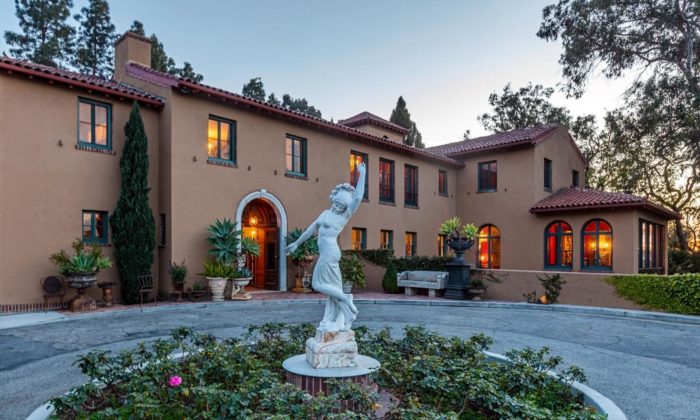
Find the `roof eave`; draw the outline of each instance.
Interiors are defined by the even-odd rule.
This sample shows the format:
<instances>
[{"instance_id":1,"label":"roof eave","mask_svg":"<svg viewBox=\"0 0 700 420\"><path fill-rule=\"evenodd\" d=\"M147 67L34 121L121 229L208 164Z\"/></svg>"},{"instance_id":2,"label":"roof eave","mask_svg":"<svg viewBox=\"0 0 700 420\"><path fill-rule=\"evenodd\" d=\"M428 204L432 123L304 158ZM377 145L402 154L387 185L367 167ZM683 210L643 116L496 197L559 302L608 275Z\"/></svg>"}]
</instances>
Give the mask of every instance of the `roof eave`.
<instances>
[{"instance_id":1,"label":"roof eave","mask_svg":"<svg viewBox=\"0 0 700 420\"><path fill-rule=\"evenodd\" d=\"M593 211L601 209L611 210L616 209L622 209L641 208L665 217L670 220L676 220L680 219L680 215L677 213L656 205L649 203L641 202L643 203L613 203L590 205L568 206L564 207L538 208L531 208L529 213L536 214L561 213L583 211Z\"/></svg>"},{"instance_id":2,"label":"roof eave","mask_svg":"<svg viewBox=\"0 0 700 420\"><path fill-rule=\"evenodd\" d=\"M15 72L26 75L60 83L85 89L99 92L127 99L131 99L158 108L162 108L165 104L160 101L142 96L90 83L82 81L71 79L40 71L16 65L10 63L0 62L0 68L7 70L10 73Z\"/></svg>"}]
</instances>

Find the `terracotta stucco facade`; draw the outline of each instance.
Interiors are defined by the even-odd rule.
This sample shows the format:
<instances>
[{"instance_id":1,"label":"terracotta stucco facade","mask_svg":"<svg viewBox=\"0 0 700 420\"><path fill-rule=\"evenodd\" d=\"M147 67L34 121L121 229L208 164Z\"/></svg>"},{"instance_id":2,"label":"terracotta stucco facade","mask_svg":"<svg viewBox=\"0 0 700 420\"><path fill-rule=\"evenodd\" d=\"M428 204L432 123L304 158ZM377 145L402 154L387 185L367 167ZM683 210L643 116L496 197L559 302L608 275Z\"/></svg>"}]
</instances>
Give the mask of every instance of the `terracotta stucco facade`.
<instances>
[{"instance_id":1,"label":"terracotta stucco facade","mask_svg":"<svg viewBox=\"0 0 700 420\"><path fill-rule=\"evenodd\" d=\"M205 280L196 274L207 254L206 227L218 218L230 218L245 226L241 216L254 197L265 201L274 211L277 226L274 257L277 264L277 289L284 290L293 286L293 271L282 254L286 230L306 227L329 204L328 193L339 183L350 182L350 154L357 151L368 157L368 196L339 238L342 248L350 249L352 227L366 230L366 249L380 248L380 230L392 230L395 255L405 255L404 234L415 233L417 255L438 254L437 234L440 223L457 214L463 221L497 226L501 234L500 269L542 271L544 264L544 230L551 221L562 220L570 224L573 231L573 271L581 271L581 229L588 220L602 218L613 227L613 272L633 273L638 270L639 218L666 225L666 218L655 213L631 207L539 214L532 214L531 207L557 190L571 186L573 170L578 171L581 185L585 182L586 164L564 127L552 131L537 142L452 156L405 147L398 132L370 124L351 128L287 112L221 91L141 69L150 65L150 43L142 37L128 33L117 43L114 81L151 94L148 100L115 90L111 93L78 85L67 79L62 84L14 71L0 73L0 271L0 305L41 303L40 278L57 273L47 257L80 236L82 210L114 211L120 187L119 159L124 142L124 128L134 99L139 100L149 142L151 205L160 235L152 272L158 275L161 293L172 291L168 276L168 262L185 260L189 267L188 286ZM111 105L112 148L107 153L78 149L77 106L81 97ZM208 159L207 139L208 121L212 116L234 123L236 160L222 165ZM286 138L290 135L306 140L306 175L288 175L285 158ZM379 201L379 159L394 162L394 203ZM477 171L479 162L497 161L497 188L492 192L479 192ZM404 165L417 167L418 206L404 204ZM544 158L552 162L552 189L544 189ZM115 267L99 273L99 281L118 281ZM447 174L447 194L439 194L439 172ZM468 251L467 259L476 264L476 252ZM100 290L93 288L88 292L97 298ZM108 243L104 254L113 255Z\"/></svg>"}]
</instances>

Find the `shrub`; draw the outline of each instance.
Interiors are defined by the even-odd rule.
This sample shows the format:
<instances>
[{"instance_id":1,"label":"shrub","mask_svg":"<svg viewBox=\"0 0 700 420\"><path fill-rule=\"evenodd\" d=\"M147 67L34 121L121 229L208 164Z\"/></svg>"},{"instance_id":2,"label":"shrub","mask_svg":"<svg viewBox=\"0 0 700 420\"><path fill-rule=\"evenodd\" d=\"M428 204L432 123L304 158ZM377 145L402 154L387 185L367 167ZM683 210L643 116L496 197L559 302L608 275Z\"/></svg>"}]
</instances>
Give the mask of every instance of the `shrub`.
<instances>
[{"instance_id":1,"label":"shrub","mask_svg":"<svg viewBox=\"0 0 700 420\"><path fill-rule=\"evenodd\" d=\"M344 251L345 254L349 254L356 255L369 263L383 267L387 267L389 262L394 259L394 251L391 249L372 249L370 250L348 250Z\"/></svg>"},{"instance_id":2,"label":"shrub","mask_svg":"<svg viewBox=\"0 0 700 420\"><path fill-rule=\"evenodd\" d=\"M547 299L548 303L556 303L561 291L562 285L566 283L562 278L560 274L556 274L552 275L545 274L544 277L536 276L542 285L545 290L545 295Z\"/></svg>"},{"instance_id":3,"label":"shrub","mask_svg":"<svg viewBox=\"0 0 700 420\"><path fill-rule=\"evenodd\" d=\"M366 280L364 270L364 263L355 254L350 256L344 256L340 259L339 264L342 276L344 282L348 282L357 287L362 288L366 286Z\"/></svg>"},{"instance_id":4,"label":"shrub","mask_svg":"<svg viewBox=\"0 0 700 420\"><path fill-rule=\"evenodd\" d=\"M373 390L348 382L331 383L329 394L313 397L285 382L282 362L290 356L303 353L305 340L316 331L313 325L266 324L258 327L251 327L243 338L220 340L210 335L196 334L185 328L176 329L169 340L160 339L114 356L104 351L95 351L79 356L76 364L92 381L52 401L57 418L248 418L254 419L285 418L374 418L377 396ZM489 362L483 352L493 343L489 337L477 335L467 339L443 337L419 327L406 327L402 338L393 339L388 328L372 334L365 326L355 330L360 352L380 360L381 368L372 374L373 382L397 398L386 417L390 419L413 418L472 418L487 419L512 418L545 419L557 418L602 419L601 415L583 407L582 395L572 395L566 383L585 380L583 372L575 367L561 369L561 358L549 356L548 349L527 349L507 353L513 365ZM172 352L186 352L186 359L171 359ZM547 374L549 370L558 371L560 380Z\"/></svg>"},{"instance_id":5,"label":"shrub","mask_svg":"<svg viewBox=\"0 0 700 420\"><path fill-rule=\"evenodd\" d=\"M411 257L404 257L393 259L398 272L409 271L445 271L445 264L453 260L453 257L423 256L415 256Z\"/></svg>"},{"instance_id":6,"label":"shrub","mask_svg":"<svg viewBox=\"0 0 700 420\"><path fill-rule=\"evenodd\" d=\"M700 315L700 274L683 274L681 275L641 275L613 276L606 278L607 282L615 287L618 294L635 302L647 308L652 309L682 314Z\"/></svg>"},{"instance_id":7,"label":"shrub","mask_svg":"<svg viewBox=\"0 0 700 420\"><path fill-rule=\"evenodd\" d=\"M693 253L676 249L670 249L668 257L669 273L670 274L700 273L700 253Z\"/></svg>"},{"instance_id":8,"label":"shrub","mask_svg":"<svg viewBox=\"0 0 700 420\"><path fill-rule=\"evenodd\" d=\"M385 273L382 280L382 287L385 292L390 293L399 293L399 288L397 282L397 271L396 267L394 263L390 261L387 266Z\"/></svg>"},{"instance_id":9,"label":"shrub","mask_svg":"<svg viewBox=\"0 0 700 420\"><path fill-rule=\"evenodd\" d=\"M171 262L169 265L169 272L172 284L182 284L185 282L188 272L188 268L185 263L184 259L180 264Z\"/></svg>"}]
</instances>

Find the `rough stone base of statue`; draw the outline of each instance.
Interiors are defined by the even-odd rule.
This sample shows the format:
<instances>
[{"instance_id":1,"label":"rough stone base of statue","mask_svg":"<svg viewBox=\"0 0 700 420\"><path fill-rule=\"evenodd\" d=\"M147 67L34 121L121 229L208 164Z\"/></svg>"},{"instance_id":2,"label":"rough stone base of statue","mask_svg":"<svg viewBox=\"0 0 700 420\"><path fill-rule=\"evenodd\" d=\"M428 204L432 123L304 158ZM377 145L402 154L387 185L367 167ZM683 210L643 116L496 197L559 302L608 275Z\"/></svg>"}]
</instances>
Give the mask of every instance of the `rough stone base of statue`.
<instances>
[{"instance_id":1,"label":"rough stone base of statue","mask_svg":"<svg viewBox=\"0 0 700 420\"><path fill-rule=\"evenodd\" d=\"M356 360L358 353L354 330L331 332L317 329L315 337L309 338L306 342L306 360L311 367L317 369L351 367L357 366Z\"/></svg>"}]
</instances>

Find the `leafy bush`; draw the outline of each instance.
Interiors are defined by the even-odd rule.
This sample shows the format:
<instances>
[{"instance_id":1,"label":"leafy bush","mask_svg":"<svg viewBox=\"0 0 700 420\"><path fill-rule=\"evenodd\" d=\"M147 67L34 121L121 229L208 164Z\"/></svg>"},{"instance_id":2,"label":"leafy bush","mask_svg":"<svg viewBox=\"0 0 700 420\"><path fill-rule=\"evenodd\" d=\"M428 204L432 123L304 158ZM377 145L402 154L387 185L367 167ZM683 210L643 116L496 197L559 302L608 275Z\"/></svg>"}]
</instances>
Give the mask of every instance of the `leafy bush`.
<instances>
[{"instance_id":1,"label":"leafy bush","mask_svg":"<svg viewBox=\"0 0 700 420\"><path fill-rule=\"evenodd\" d=\"M561 291L562 285L567 282L562 278L560 274L556 274L552 275L545 274L544 277L536 276L542 285L545 290L545 296L548 303L556 303Z\"/></svg>"},{"instance_id":2,"label":"leafy bush","mask_svg":"<svg viewBox=\"0 0 700 420\"><path fill-rule=\"evenodd\" d=\"M172 284L182 284L185 282L188 271L188 268L185 263L184 259L180 264L171 262L169 265L169 272Z\"/></svg>"},{"instance_id":3,"label":"leafy bush","mask_svg":"<svg viewBox=\"0 0 700 420\"><path fill-rule=\"evenodd\" d=\"M670 249L668 257L669 270L669 274L700 273L700 253L693 253L676 249Z\"/></svg>"},{"instance_id":4,"label":"leafy bush","mask_svg":"<svg viewBox=\"0 0 700 420\"><path fill-rule=\"evenodd\" d=\"M683 314L700 315L700 274L683 274L681 275L639 275L613 276L606 278L607 282L615 287L618 294L635 302L647 308L664 311Z\"/></svg>"},{"instance_id":5,"label":"leafy bush","mask_svg":"<svg viewBox=\"0 0 700 420\"><path fill-rule=\"evenodd\" d=\"M398 273L395 265L391 260L387 266L385 273L382 280L382 287L385 292L390 293L399 293L399 288L397 282L397 277Z\"/></svg>"},{"instance_id":6,"label":"leafy bush","mask_svg":"<svg viewBox=\"0 0 700 420\"><path fill-rule=\"evenodd\" d=\"M391 261L395 265L397 272L410 271L445 271L445 264L453 260L453 257L423 256L402 257L396 258L392 249L375 249L373 250L347 250L342 253L356 255L360 258L372 264L387 268Z\"/></svg>"},{"instance_id":7,"label":"leafy bush","mask_svg":"<svg viewBox=\"0 0 700 420\"><path fill-rule=\"evenodd\" d=\"M387 267L389 262L394 259L394 253L393 249L370 249L368 250L347 250L342 252L345 254L356 255L360 258L372 264L383 267Z\"/></svg>"},{"instance_id":8,"label":"leafy bush","mask_svg":"<svg viewBox=\"0 0 700 420\"><path fill-rule=\"evenodd\" d=\"M339 260L339 264L343 281L351 283L355 286L362 288L366 286L366 279L364 271L364 263L355 254L350 256L344 256Z\"/></svg>"},{"instance_id":9,"label":"leafy bush","mask_svg":"<svg viewBox=\"0 0 700 420\"><path fill-rule=\"evenodd\" d=\"M114 356L102 351L95 351L79 357L76 364L92 381L51 401L59 418L248 418L252 419L287 418L373 418L377 400L374 391L349 382L332 382L329 394L313 397L285 382L282 363L286 358L303 352L305 341L315 330L313 325L267 324L251 328L242 340L234 339L219 340L210 335L196 334L184 327L173 331L172 338L143 344ZM403 338L393 339L388 328L373 334L364 326L355 330L360 352L379 360L382 364L371 380L398 399L385 417L391 419L454 419L461 418L488 419L511 418L546 419L557 418L600 419L604 417L584 407L581 396L572 395L565 383L586 380L580 369L572 367L560 371L561 382L546 373L560 368L561 358L549 356L548 349L512 351L507 354L513 361L512 365L489 362L483 352L493 341L479 334L468 339L445 338L419 327L406 327ZM182 359L171 359L172 352L185 352L188 356Z\"/></svg>"},{"instance_id":10,"label":"leafy bush","mask_svg":"<svg viewBox=\"0 0 700 420\"><path fill-rule=\"evenodd\" d=\"M298 247L290 256L292 260L301 260L307 257L319 255L319 249L317 239L317 235L313 234L308 240L298 246ZM303 233L303 229L296 228L289 232L286 238L287 244L291 244L297 241Z\"/></svg>"}]
</instances>

